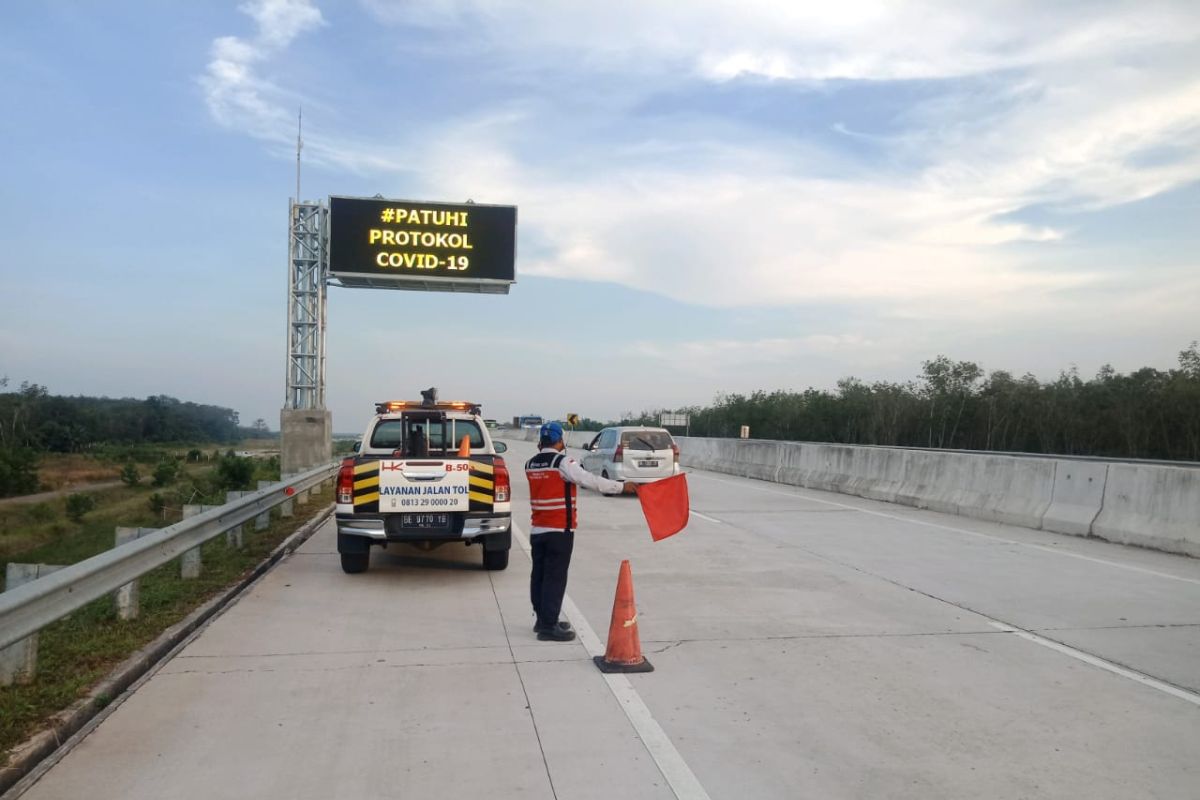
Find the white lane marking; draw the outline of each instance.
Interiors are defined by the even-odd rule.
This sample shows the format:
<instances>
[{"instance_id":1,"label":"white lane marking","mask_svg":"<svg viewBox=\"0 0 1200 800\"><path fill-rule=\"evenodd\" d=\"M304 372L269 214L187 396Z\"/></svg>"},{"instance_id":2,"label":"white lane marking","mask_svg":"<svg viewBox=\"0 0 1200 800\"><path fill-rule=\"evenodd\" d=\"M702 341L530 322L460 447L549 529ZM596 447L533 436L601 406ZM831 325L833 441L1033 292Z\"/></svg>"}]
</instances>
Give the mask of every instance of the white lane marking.
<instances>
[{"instance_id":1,"label":"white lane marking","mask_svg":"<svg viewBox=\"0 0 1200 800\"><path fill-rule=\"evenodd\" d=\"M1003 537L872 510L860 507L812 497L808 494L776 490L718 478L706 474L699 477L717 482L763 492L771 493L856 511L870 515L981 538L993 540L1086 561L1182 582L1200 585L1200 579L1191 578L1071 552L1047 546L1024 542ZM807 492L820 491L795 487Z\"/></svg>"},{"instance_id":2,"label":"white lane marking","mask_svg":"<svg viewBox=\"0 0 1200 800\"><path fill-rule=\"evenodd\" d=\"M693 515L710 522L717 524L724 524L721 520L711 517L694 510L689 511Z\"/></svg>"},{"instance_id":3,"label":"white lane marking","mask_svg":"<svg viewBox=\"0 0 1200 800\"><path fill-rule=\"evenodd\" d=\"M988 621L989 625L1001 631L1014 634L1022 638L1102 669L1199 706L1200 695L1177 687L1085 652L991 618L977 611L972 611ZM962 529L922 521L811 497L793 492L788 492L743 484L732 481L704 476L714 481L836 506L872 515L985 538L993 539L1108 565L1192 583L1200 583L1196 580L1108 561L1056 550L1045 546L1029 545L1018 541Z\"/></svg>"},{"instance_id":4,"label":"white lane marking","mask_svg":"<svg viewBox=\"0 0 1200 800\"><path fill-rule=\"evenodd\" d=\"M1024 639L1064 654L1082 662L1089 664L1196 705L1200 706L1200 695L1171 685L1141 673L1129 669L1050 639L1038 635L1029 631L1011 626L1001 622L989 620L991 626L1001 631L1014 634Z\"/></svg>"},{"instance_id":5,"label":"white lane marking","mask_svg":"<svg viewBox=\"0 0 1200 800\"><path fill-rule=\"evenodd\" d=\"M600 673L678 800L710 800L709 796L662 728L653 717L647 706L628 680L626 675ZM604 656L606 647L569 596L564 596L563 609L589 656ZM512 532L525 553L530 554L529 541L521 528L513 521Z\"/></svg>"}]
</instances>

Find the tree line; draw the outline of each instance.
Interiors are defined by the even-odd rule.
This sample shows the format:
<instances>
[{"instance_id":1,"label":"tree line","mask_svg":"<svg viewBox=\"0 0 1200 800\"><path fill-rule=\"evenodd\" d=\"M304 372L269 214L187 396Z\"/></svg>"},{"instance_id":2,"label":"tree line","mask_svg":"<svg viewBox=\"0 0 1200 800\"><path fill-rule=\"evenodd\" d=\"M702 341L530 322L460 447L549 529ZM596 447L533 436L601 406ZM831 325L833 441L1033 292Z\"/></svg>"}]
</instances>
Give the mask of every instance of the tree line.
<instances>
[{"instance_id":1,"label":"tree line","mask_svg":"<svg viewBox=\"0 0 1200 800\"><path fill-rule=\"evenodd\" d=\"M9 379L0 377L0 497L37 491L37 462L39 454L46 452L66 453L91 452L104 445L173 442L232 443L265 427L261 420L251 429L240 427L238 413L228 408L182 401L164 394L143 399L51 395L46 387L31 383L22 383L16 391L5 391Z\"/></svg>"},{"instance_id":2,"label":"tree line","mask_svg":"<svg viewBox=\"0 0 1200 800\"><path fill-rule=\"evenodd\" d=\"M1106 364L1093 378L1082 378L1074 367L1045 383L1029 373L1017 377L1003 369L987 373L977 363L940 356L922 363L922 372L916 379L902 382L868 382L850 376L839 381L836 390L759 391L718 395L712 405L626 414L626 424L657 424L661 412L690 413L692 436L738 437L742 425L748 425L752 438L1109 457L1200 461L1200 345L1195 341L1178 355L1178 367L1166 370L1144 367L1123 375Z\"/></svg>"}]
</instances>

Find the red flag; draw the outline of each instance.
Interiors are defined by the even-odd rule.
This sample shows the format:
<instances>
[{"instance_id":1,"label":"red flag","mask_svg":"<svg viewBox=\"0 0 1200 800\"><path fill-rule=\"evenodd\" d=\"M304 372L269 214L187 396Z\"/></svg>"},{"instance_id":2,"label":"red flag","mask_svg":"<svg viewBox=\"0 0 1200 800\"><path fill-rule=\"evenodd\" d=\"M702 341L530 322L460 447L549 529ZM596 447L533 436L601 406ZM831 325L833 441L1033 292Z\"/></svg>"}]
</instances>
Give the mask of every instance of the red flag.
<instances>
[{"instance_id":1,"label":"red flag","mask_svg":"<svg viewBox=\"0 0 1200 800\"><path fill-rule=\"evenodd\" d=\"M687 526L689 518L689 498L686 477L682 473L671 477L638 486L637 493L653 539L659 541L677 533Z\"/></svg>"}]
</instances>

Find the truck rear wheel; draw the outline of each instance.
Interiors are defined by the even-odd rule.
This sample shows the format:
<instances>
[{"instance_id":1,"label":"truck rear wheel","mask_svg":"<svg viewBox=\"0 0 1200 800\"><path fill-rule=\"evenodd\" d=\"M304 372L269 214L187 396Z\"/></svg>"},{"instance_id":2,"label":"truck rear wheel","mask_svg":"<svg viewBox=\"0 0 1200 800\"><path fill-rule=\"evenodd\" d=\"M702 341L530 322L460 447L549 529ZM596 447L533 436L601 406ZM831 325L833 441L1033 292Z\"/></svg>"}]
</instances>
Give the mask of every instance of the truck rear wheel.
<instances>
[{"instance_id":1,"label":"truck rear wheel","mask_svg":"<svg viewBox=\"0 0 1200 800\"><path fill-rule=\"evenodd\" d=\"M340 553L342 570L346 573L353 574L365 572L368 568L370 555L369 551L364 553Z\"/></svg>"},{"instance_id":2,"label":"truck rear wheel","mask_svg":"<svg viewBox=\"0 0 1200 800\"><path fill-rule=\"evenodd\" d=\"M488 551L485 547L483 551L483 566L485 570L497 571L506 569L509 559L509 549Z\"/></svg>"}]
</instances>

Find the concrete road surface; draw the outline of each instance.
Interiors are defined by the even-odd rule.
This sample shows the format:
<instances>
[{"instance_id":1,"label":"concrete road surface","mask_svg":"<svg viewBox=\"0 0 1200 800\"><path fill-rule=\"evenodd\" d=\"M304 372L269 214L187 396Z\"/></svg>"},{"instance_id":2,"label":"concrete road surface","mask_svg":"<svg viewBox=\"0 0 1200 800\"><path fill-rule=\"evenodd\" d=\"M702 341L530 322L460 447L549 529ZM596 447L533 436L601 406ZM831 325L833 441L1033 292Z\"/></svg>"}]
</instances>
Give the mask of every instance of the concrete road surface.
<instances>
[{"instance_id":1,"label":"concrete road surface","mask_svg":"<svg viewBox=\"0 0 1200 800\"><path fill-rule=\"evenodd\" d=\"M527 597L528 557L516 546L507 572L483 572L478 548L446 547L427 555L400 546L373 554L370 573L353 576L341 573L330 525L274 570L162 669L25 795L32 800L55 798L558 798L1187 798L1200 796L1200 561L709 473L691 473L693 520L687 531L658 544L650 540L636 499L585 495L569 589L569 611L584 640L566 644L536 642ZM656 672L606 679L588 658L606 638L618 564L632 559L642 641ZM516 519L527 527L527 490L516 471ZM508 460L517 468L533 448L516 443Z\"/></svg>"}]
</instances>

